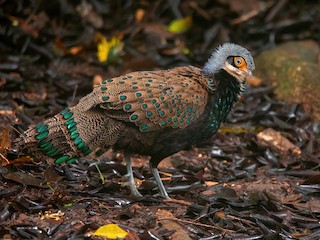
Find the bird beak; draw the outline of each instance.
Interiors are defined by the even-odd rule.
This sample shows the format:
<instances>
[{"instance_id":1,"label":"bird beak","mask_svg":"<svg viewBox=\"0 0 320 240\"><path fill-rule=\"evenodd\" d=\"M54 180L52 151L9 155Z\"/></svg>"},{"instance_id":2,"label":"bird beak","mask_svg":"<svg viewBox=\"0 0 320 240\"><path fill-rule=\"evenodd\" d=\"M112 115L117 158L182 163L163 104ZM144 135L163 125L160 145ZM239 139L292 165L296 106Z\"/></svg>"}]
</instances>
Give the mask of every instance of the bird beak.
<instances>
[{"instance_id":1,"label":"bird beak","mask_svg":"<svg viewBox=\"0 0 320 240\"><path fill-rule=\"evenodd\" d=\"M253 77L252 71L251 71L247 69L246 71L248 75L250 78Z\"/></svg>"},{"instance_id":2,"label":"bird beak","mask_svg":"<svg viewBox=\"0 0 320 240\"><path fill-rule=\"evenodd\" d=\"M246 68L240 69L233 66L227 62L225 62L225 64L223 68L230 74L237 78L238 79L245 82L246 78L251 78L252 76L252 72L248 69Z\"/></svg>"}]
</instances>

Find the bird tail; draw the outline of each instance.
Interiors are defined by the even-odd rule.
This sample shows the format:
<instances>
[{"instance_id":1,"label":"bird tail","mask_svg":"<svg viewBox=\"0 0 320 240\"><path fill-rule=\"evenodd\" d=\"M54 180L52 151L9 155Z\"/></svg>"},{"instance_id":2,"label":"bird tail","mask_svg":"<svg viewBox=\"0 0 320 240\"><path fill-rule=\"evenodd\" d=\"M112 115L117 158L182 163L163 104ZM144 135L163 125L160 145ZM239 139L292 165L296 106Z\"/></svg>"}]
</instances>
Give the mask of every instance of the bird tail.
<instances>
[{"instance_id":1,"label":"bird tail","mask_svg":"<svg viewBox=\"0 0 320 240\"><path fill-rule=\"evenodd\" d=\"M106 150L116 143L121 136L124 125L120 122L108 117L103 110L98 107L84 110L83 112L83 102L74 107L68 108L51 118L32 127L25 131L16 141L16 145L19 151L33 156L37 159L52 162L53 159L57 163L61 163L65 162L70 163L74 161L79 157L87 155L99 147L104 150Z\"/></svg>"},{"instance_id":2,"label":"bird tail","mask_svg":"<svg viewBox=\"0 0 320 240\"><path fill-rule=\"evenodd\" d=\"M44 160L49 161L53 159L56 160L61 158L66 161L71 162L77 154L76 154L74 142L77 138L77 128L74 119L71 115L73 115L70 109L67 109L49 119L36 125L37 126L32 126L21 135L16 141L16 145L20 152L30 155L34 157L38 160ZM80 140L77 140L76 143L80 145ZM81 144L80 149L84 148L81 148L83 144Z\"/></svg>"}]
</instances>

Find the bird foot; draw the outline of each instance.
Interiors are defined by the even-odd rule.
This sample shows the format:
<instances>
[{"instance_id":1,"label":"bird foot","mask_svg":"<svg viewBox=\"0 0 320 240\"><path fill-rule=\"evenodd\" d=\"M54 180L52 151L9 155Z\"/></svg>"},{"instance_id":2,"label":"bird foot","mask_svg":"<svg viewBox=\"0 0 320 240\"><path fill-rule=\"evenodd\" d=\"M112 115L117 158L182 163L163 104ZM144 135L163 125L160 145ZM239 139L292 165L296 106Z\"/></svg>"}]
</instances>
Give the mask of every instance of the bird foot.
<instances>
[{"instance_id":1,"label":"bird foot","mask_svg":"<svg viewBox=\"0 0 320 240\"><path fill-rule=\"evenodd\" d=\"M130 187L131 195L132 195L136 198L139 199L143 198L143 196L136 188L132 189Z\"/></svg>"},{"instance_id":2,"label":"bird foot","mask_svg":"<svg viewBox=\"0 0 320 240\"><path fill-rule=\"evenodd\" d=\"M142 198L143 196L138 190L135 185L135 182L132 175L128 174L124 175L125 178L128 178L128 182L124 184L127 186L129 186L132 197L133 195L136 198Z\"/></svg>"}]
</instances>

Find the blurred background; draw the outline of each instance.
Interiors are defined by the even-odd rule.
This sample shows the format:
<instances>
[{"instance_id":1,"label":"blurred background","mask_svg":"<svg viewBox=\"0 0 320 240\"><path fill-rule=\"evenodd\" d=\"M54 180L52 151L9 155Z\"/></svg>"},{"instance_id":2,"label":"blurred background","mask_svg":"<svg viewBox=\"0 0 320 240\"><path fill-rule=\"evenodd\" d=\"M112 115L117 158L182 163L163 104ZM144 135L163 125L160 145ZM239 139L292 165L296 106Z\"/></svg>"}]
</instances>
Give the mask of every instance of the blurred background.
<instances>
[{"instance_id":1,"label":"blurred background","mask_svg":"<svg viewBox=\"0 0 320 240\"><path fill-rule=\"evenodd\" d=\"M161 69L186 64L202 66L216 46L225 42L235 42L247 48L255 55L278 44L292 40L312 39L320 42L320 2L315 0L304 1L296 0L271 0L267 1L253 0L238 1L234 0L197 1L191 0L119 1L88 0L84 1L60 0L49 1L41 0L1 0L0 8L0 89L6 91L0 98L5 99L15 91L20 89L26 92L14 96L18 100L30 105L37 104L33 101L49 99L43 96L48 94L60 103L66 99L73 101L75 96L80 96L92 90L92 79L96 83L105 78L136 70ZM32 97L26 91L32 91ZM34 93L32 89L38 89Z\"/></svg>"},{"instance_id":2,"label":"blurred background","mask_svg":"<svg viewBox=\"0 0 320 240\"><path fill-rule=\"evenodd\" d=\"M155 0L151 1L135 0L0 0L0 160L0 238L9 239L88 239L89 233L108 222L116 223L128 232L128 239L244 239L320 239L320 174L320 67L320 0L314 0ZM121 154L112 152L101 157L100 161L87 157L70 166L49 166L45 163L34 163L29 157L20 157L10 151L13 140L31 124L36 124L74 104L103 80L133 71L162 69L189 64L202 67L215 48L225 42L239 43L252 52L257 68L246 92L215 136L206 142L164 160L159 167L170 195L182 201L164 202L157 195L145 158L137 156L132 160L140 191L148 197L139 202L131 197L125 183L125 168Z\"/></svg>"}]
</instances>

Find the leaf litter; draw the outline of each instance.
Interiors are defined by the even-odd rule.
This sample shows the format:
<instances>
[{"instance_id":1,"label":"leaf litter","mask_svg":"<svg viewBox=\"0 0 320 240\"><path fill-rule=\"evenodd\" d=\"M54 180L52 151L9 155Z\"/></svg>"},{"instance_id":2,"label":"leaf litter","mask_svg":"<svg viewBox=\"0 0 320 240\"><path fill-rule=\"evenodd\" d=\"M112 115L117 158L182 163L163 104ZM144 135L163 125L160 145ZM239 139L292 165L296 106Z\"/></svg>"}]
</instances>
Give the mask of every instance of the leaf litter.
<instances>
[{"instance_id":1,"label":"leaf litter","mask_svg":"<svg viewBox=\"0 0 320 240\"><path fill-rule=\"evenodd\" d=\"M246 4L223 0L215 1L181 1L180 6L171 1L109 2L94 0L81 3L58 1L46 5L39 2L5 1L1 3L0 48L0 145L2 164L0 168L0 236L5 239L86 239L101 226L114 224L125 231L128 239L306 239L320 239L320 173L320 125L305 112L302 105L282 102L277 99L272 88L263 84L263 79L253 79L245 95L217 134L208 141L169 157L160 164L161 175L172 200L166 201L159 198L155 183L150 174L145 157L136 156L133 163L134 173L144 198L138 201L130 196L125 177L126 170L121 153L108 152L99 159L86 157L68 166L51 166L28 157L18 157L11 149L13 139L28 126L53 115L68 105L73 105L85 94L91 91L93 79L105 78L136 70L162 69L183 64L201 65L212 50L221 42L232 41L241 43L256 53L266 48L285 41L310 38L315 38L319 41L319 30L316 19L320 10L316 0L302 3L283 1L246 1ZM121 36L121 45L112 61L100 62L97 56L97 34L102 34L103 40ZM178 34L168 31L165 27L174 24ZM112 48L108 48L104 54L108 57Z\"/></svg>"}]
</instances>

